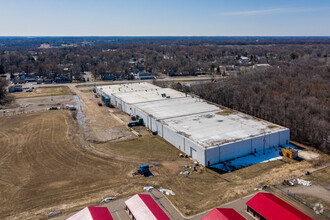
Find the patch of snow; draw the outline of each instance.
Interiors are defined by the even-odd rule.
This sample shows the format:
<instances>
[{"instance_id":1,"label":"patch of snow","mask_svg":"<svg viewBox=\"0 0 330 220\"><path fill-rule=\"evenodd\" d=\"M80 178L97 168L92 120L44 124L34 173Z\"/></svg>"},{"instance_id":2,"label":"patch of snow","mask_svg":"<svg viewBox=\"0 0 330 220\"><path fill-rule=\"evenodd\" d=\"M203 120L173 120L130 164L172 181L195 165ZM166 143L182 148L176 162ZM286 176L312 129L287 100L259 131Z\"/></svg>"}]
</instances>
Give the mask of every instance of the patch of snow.
<instances>
[{"instance_id":1,"label":"patch of snow","mask_svg":"<svg viewBox=\"0 0 330 220\"><path fill-rule=\"evenodd\" d=\"M154 189L154 187L150 186L146 186L148 187L144 187L142 188L146 191L150 191Z\"/></svg>"},{"instance_id":2,"label":"patch of snow","mask_svg":"<svg viewBox=\"0 0 330 220\"><path fill-rule=\"evenodd\" d=\"M51 217L57 215L61 213L61 210L54 210L52 211L47 213L46 216L50 216Z\"/></svg>"},{"instance_id":3,"label":"patch of snow","mask_svg":"<svg viewBox=\"0 0 330 220\"><path fill-rule=\"evenodd\" d=\"M165 193L167 195L173 195L174 197L175 194L172 190L160 188L158 190L161 192Z\"/></svg>"},{"instance_id":4,"label":"patch of snow","mask_svg":"<svg viewBox=\"0 0 330 220\"><path fill-rule=\"evenodd\" d=\"M317 159L320 155L317 153L311 151L301 150L303 151L299 151L298 156L306 160L310 160Z\"/></svg>"},{"instance_id":5,"label":"patch of snow","mask_svg":"<svg viewBox=\"0 0 330 220\"><path fill-rule=\"evenodd\" d=\"M115 197L106 197L108 198L104 198L101 202L102 203L106 203L111 201L115 199Z\"/></svg>"},{"instance_id":6,"label":"patch of snow","mask_svg":"<svg viewBox=\"0 0 330 220\"><path fill-rule=\"evenodd\" d=\"M311 181L308 181L298 178L297 179L297 183L301 185L307 186L311 186L311 184L312 186Z\"/></svg>"}]
</instances>

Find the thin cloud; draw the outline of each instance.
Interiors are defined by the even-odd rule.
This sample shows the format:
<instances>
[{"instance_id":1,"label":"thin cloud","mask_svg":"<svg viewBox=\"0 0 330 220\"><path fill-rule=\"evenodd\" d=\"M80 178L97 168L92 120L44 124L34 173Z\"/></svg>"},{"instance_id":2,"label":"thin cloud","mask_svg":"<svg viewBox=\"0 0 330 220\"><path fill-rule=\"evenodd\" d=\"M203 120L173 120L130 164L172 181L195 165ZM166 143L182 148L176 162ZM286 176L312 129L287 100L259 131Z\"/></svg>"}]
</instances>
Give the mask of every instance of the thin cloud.
<instances>
[{"instance_id":1,"label":"thin cloud","mask_svg":"<svg viewBox=\"0 0 330 220\"><path fill-rule=\"evenodd\" d=\"M259 10L240 11L228 12L223 13L220 15L226 16L245 15L260 15L267 14L286 13L294 13L309 12L318 11L326 9L329 9L329 7L324 7L322 8L282 8L265 9Z\"/></svg>"}]
</instances>

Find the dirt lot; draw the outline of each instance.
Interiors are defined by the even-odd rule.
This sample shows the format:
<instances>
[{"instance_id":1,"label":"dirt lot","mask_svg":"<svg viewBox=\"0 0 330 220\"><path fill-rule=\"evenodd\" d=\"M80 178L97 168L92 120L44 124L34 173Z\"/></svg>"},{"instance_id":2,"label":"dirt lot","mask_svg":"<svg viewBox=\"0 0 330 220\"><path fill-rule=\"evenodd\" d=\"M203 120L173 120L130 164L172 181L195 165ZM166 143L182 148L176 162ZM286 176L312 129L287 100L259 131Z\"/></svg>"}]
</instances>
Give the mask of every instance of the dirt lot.
<instances>
[{"instance_id":1,"label":"dirt lot","mask_svg":"<svg viewBox=\"0 0 330 220\"><path fill-rule=\"evenodd\" d=\"M296 184L295 186L291 187L281 187L283 190L293 194L300 199L304 200L306 202L311 206L315 206L317 203L322 204L323 208L323 217L327 216L329 219L330 217L330 167L326 167L310 173L312 175L306 175L301 178L305 180L311 181L312 186L305 186Z\"/></svg>"},{"instance_id":2,"label":"dirt lot","mask_svg":"<svg viewBox=\"0 0 330 220\"><path fill-rule=\"evenodd\" d=\"M82 113L83 115L80 121L83 128L85 137L88 141L96 143L118 140L124 140L134 138L134 135L127 126L127 122L130 121L130 117L122 112L118 109L113 108L109 108L105 106L99 107L97 102L100 102L100 98L95 98L93 92L83 92L79 90L76 87L72 86L70 88L73 94L78 95L81 106Z\"/></svg>"},{"instance_id":3,"label":"dirt lot","mask_svg":"<svg viewBox=\"0 0 330 220\"><path fill-rule=\"evenodd\" d=\"M303 175L307 170L311 170L316 164L312 161L298 161L286 159L262 163L222 175L204 167L198 167L198 173L184 165L193 165L193 161L188 158L180 158L178 150L158 136L153 136L143 128L139 128L134 131L142 134L142 138L135 135L126 126L129 117L118 110L97 105L98 99L91 93L82 92L72 86L71 91L79 96L83 114L80 119L75 120L71 112L62 110L23 114L3 117L0 121L0 196L0 219L7 218L27 219L46 218L45 213L57 209L61 209L63 214L69 213L88 205L99 205L102 198L110 196L121 198L142 192L143 186L163 187L174 191L176 195L168 197L175 206L185 215L193 215L247 195L263 184L280 184L283 180ZM139 165L149 163L154 177L147 178L134 174ZM188 171L193 173L187 177L179 172Z\"/></svg>"},{"instance_id":4,"label":"dirt lot","mask_svg":"<svg viewBox=\"0 0 330 220\"><path fill-rule=\"evenodd\" d=\"M27 98L23 98L17 99L14 101L16 102L9 105L4 109L0 109L0 116L8 116L18 114L33 112L42 111L48 110L49 108L54 106L63 108L67 105L76 105L76 103L73 96L71 95L60 95L58 96L52 96L54 97L48 96L39 97Z\"/></svg>"},{"instance_id":5,"label":"dirt lot","mask_svg":"<svg viewBox=\"0 0 330 220\"><path fill-rule=\"evenodd\" d=\"M34 97L51 96L66 95L70 95L71 93L68 87L64 86L66 87L44 87L36 88L32 91L34 92L25 92L25 91L17 93L14 93L15 98L19 99L20 98L29 98Z\"/></svg>"}]
</instances>

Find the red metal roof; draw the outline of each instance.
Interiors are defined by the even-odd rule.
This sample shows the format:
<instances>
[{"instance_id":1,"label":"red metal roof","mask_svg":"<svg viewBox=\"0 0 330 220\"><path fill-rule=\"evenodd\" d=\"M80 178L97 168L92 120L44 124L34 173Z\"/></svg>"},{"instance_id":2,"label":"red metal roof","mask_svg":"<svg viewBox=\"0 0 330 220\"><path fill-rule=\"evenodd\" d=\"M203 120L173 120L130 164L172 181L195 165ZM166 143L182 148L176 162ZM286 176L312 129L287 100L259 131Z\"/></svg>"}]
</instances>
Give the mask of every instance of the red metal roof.
<instances>
[{"instance_id":1,"label":"red metal roof","mask_svg":"<svg viewBox=\"0 0 330 220\"><path fill-rule=\"evenodd\" d=\"M277 197L271 193L264 193L260 192L251 199L245 204L264 217L269 220L281 220L285 219L296 220L312 220L312 218L311 218L305 214L284 201Z\"/></svg>"},{"instance_id":2,"label":"red metal roof","mask_svg":"<svg viewBox=\"0 0 330 220\"><path fill-rule=\"evenodd\" d=\"M150 195L144 194L138 194L138 195L144 203L152 213L156 219L163 220L170 220L170 219L165 213L158 205Z\"/></svg>"},{"instance_id":3,"label":"red metal roof","mask_svg":"<svg viewBox=\"0 0 330 220\"><path fill-rule=\"evenodd\" d=\"M107 207L88 207L89 210L93 220L113 220L113 219Z\"/></svg>"},{"instance_id":4,"label":"red metal roof","mask_svg":"<svg viewBox=\"0 0 330 220\"><path fill-rule=\"evenodd\" d=\"M237 212L233 209L231 208L215 208L205 216L201 219L204 220L245 220L245 218L243 217Z\"/></svg>"}]
</instances>

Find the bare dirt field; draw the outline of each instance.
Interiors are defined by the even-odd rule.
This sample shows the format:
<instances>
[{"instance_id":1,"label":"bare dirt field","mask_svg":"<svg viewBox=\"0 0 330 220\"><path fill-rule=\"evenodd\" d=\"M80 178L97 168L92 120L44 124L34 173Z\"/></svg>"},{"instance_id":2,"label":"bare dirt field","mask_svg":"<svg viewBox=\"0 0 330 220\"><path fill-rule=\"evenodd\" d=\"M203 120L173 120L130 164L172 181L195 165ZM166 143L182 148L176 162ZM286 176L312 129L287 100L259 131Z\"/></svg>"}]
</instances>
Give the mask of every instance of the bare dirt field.
<instances>
[{"instance_id":1,"label":"bare dirt field","mask_svg":"<svg viewBox=\"0 0 330 220\"><path fill-rule=\"evenodd\" d=\"M285 159L262 163L222 175L198 165L198 172L193 171L191 167L194 163L191 159L179 157L179 150L168 143L158 136L153 136L143 127L135 129L134 133L125 125L129 120L128 116L116 109L97 105L98 101L92 93L82 92L72 86L71 91L79 96L83 117L76 120L72 113L64 110L39 112L2 117L0 121L0 199L0 219L27 219L46 218L45 213L57 209L61 209L63 214L78 210L87 205L92 206L100 205L100 201L105 197L113 196L121 198L142 192L144 186L161 187L175 191L175 196L167 196L182 214L187 216L196 214L211 208L216 207L254 192L254 188L259 187L264 184L280 184L284 179L288 179L303 175L316 166L314 162L306 160L300 161ZM156 176L148 178L134 174L139 165L146 163L151 165L151 171ZM179 174L184 171L188 171L192 174L187 176ZM323 165L327 160L316 165ZM142 134L139 138L135 133ZM185 165L191 166L186 169Z\"/></svg>"},{"instance_id":2,"label":"bare dirt field","mask_svg":"<svg viewBox=\"0 0 330 220\"><path fill-rule=\"evenodd\" d=\"M27 98L36 97L49 96L66 95L70 95L71 93L68 87L64 86L62 88L62 86L60 87L44 87L36 88L31 92L25 92L25 91L17 93L14 93L15 98L19 99L20 98Z\"/></svg>"},{"instance_id":3,"label":"bare dirt field","mask_svg":"<svg viewBox=\"0 0 330 220\"><path fill-rule=\"evenodd\" d=\"M0 202L0 218L4 218L19 213L18 218L33 218L39 214L43 217L44 207L70 207L70 201L75 198L74 207L80 203L84 203L101 199L103 195L116 195L111 189L119 190L120 194L134 193L136 189L131 185L125 184L126 175L121 175L130 171L133 167L127 166L125 162L114 160L99 154L93 153L93 151L84 149L78 137L79 133L76 133L77 126L69 112L61 111L54 112L49 112L35 113L5 117L0 121L0 144L1 148L0 159L0 197L2 198ZM98 196L97 192L105 192Z\"/></svg>"},{"instance_id":4,"label":"bare dirt field","mask_svg":"<svg viewBox=\"0 0 330 220\"><path fill-rule=\"evenodd\" d=\"M76 105L76 103L73 96L71 95L61 95L57 96L52 96L54 97L48 96L38 97L28 98L24 98L16 99L15 102L9 105L5 108L0 110L0 116L8 116L17 114L33 112L42 111L48 110L49 108L54 106L63 108L67 105Z\"/></svg>"},{"instance_id":5,"label":"bare dirt field","mask_svg":"<svg viewBox=\"0 0 330 220\"><path fill-rule=\"evenodd\" d=\"M85 137L88 141L93 142L103 142L117 140L123 140L133 138L134 135L131 133L127 126L127 122L131 119L127 116L118 109L112 109L105 106L99 106L100 98L95 98L93 93L89 92L90 93L83 92L74 86L71 86L70 88L72 92L78 96L81 104L81 109L83 113L84 117L83 123L81 123L84 130Z\"/></svg>"}]
</instances>

